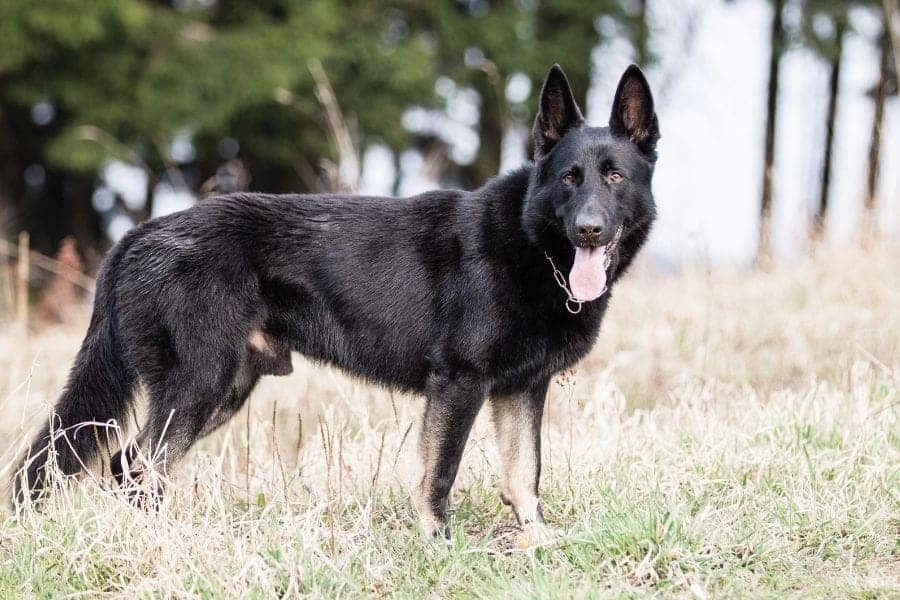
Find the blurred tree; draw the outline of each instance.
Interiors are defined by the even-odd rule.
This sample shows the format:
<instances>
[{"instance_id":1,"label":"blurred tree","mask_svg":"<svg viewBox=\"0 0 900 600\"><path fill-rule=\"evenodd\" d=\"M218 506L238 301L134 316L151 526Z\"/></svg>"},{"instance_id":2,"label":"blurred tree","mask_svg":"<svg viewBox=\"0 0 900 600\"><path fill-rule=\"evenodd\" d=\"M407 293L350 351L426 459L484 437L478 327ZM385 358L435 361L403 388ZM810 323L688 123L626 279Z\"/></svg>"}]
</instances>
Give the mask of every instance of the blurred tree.
<instances>
[{"instance_id":1,"label":"blurred tree","mask_svg":"<svg viewBox=\"0 0 900 600\"><path fill-rule=\"evenodd\" d=\"M396 3L412 29L434 41L438 59L438 70L459 84L474 89L481 100L478 126L479 148L475 160L462 168L462 185L479 185L498 172L502 139L512 122L530 120L542 80L551 63L558 62L563 66L580 105L584 108L591 79L591 52L602 40L598 26L601 17L611 19L620 25L623 32L635 45L637 59L649 60L645 3L622 0L599 0L589 3L578 0L556 0L552 2L533 0L458 0L429 3L406 0ZM530 94L522 101L510 106L506 98L506 86L512 75L525 75L531 83Z\"/></svg>"},{"instance_id":2,"label":"blurred tree","mask_svg":"<svg viewBox=\"0 0 900 600\"><path fill-rule=\"evenodd\" d=\"M124 2L120 5L114 0L92 2L84 6L61 0L51 0L37 4L22 0L10 0L0 4L0 203L5 204L7 217L32 230L34 244L45 249L71 231L82 238L95 239L99 236L99 228L89 205L91 181L77 173L47 162L46 150L70 115L69 105L53 102L50 93L41 82L63 83L66 70L82 61L90 65L95 50L113 37L127 33L140 34L142 15L136 13L132 4ZM75 81L70 84L75 95L72 104L91 102L84 93L89 84ZM81 197L81 203L60 202L54 205L46 202L46 197L70 198Z\"/></svg>"},{"instance_id":3,"label":"blurred tree","mask_svg":"<svg viewBox=\"0 0 900 600\"><path fill-rule=\"evenodd\" d=\"M827 95L828 101L826 114L825 141L823 148L819 197L813 219L813 236L817 238L822 234L827 213L832 174L832 161L835 129L840 87L841 67L845 38L849 28L849 8L853 3L842 0L806 0L803 6L801 37L802 41L825 60L829 67L829 75Z\"/></svg>"},{"instance_id":4,"label":"blurred tree","mask_svg":"<svg viewBox=\"0 0 900 600\"><path fill-rule=\"evenodd\" d=\"M654 57L650 49L650 31L647 16L648 4L648 0L637 0L637 8L634 12L634 17L628 20L632 30L632 37L636 55L636 59L639 64L644 65L653 62Z\"/></svg>"},{"instance_id":5,"label":"blurred tree","mask_svg":"<svg viewBox=\"0 0 900 600\"><path fill-rule=\"evenodd\" d=\"M408 103L434 104L434 52L424 40L414 37L386 38L383 8L367 2L314 0L222 1L213 4L185 1L172 4L147 0L99 0L84 4L61 0L38 3L22 0L0 3L0 201L12 207L18 226L32 230L36 246L49 252L63 236L73 232L83 246L94 247L101 241L101 227L90 203L99 168L107 160L114 157L143 168L148 176L147 198L161 178L181 179L194 189L222 162L221 142L228 137L238 141L257 188L278 191L306 189L315 184L298 176L307 167L316 171L319 157L330 156L322 109L315 100L308 62L319 56L343 103L365 134L398 148L408 137L399 122ZM190 141L188 156L172 156L172 142L180 136ZM150 201L137 211L118 206L137 221L150 215ZM278 102L278 89L297 101Z\"/></svg>"},{"instance_id":6,"label":"blurred tree","mask_svg":"<svg viewBox=\"0 0 900 600\"><path fill-rule=\"evenodd\" d=\"M878 81L870 93L874 102L874 108L869 147L866 188L864 202L865 211L864 218L864 239L875 232L875 204L881 159L881 144L886 100L889 95L898 95L898 79L895 67L895 62L892 58L893 50L890 37L889 15L882 6L883 30L878 39L878 44L880 52L880 72Z\"/></svg>"},{"instance_id":7,"label":"blurred tree","mask_svg":"<svg viewBox=\"0 0 900 600\"><path fill-rule=\"evenodd\" d=\"M198 191L225 163L254 189L273 192L314 190L323 186L323 158L337 162L338 151L309 66L319 58L357 149L378 141L397 151L414 141L402 124L404 112L412 105L440 108L442 100L434 90L441 74L477 92L481 104L476 128L481 142L474 162L458 167L459 183L476 186L497 172L502 138L512 119L527 123L541 77L554 60L563 63L583 104L590 84L590 53L600 40L596 25L603 14L618 21L637 42L638 56L647 59L643 2L601 0L588 6L578 0L446 0L442 2L337 0L95 0L91 2L6 0L0 4L0 214L14 215L14 226L30 229L36 247L50 253L64 236L74 233L83 251L102 245L103 226L91 203L102 165L114 157L145 171L147 201L141 206L118 199L112 211L138 221L151 214L154 187L166 181ZM529 99L511 104L505 99L508 78L521 72L532 82Z\"/></svg>"},{"instance_id":8,"label":"blurred tree","mask_svg":"<svg viewBox=\"0 0 900 600\"><path fill-rule=\"evenodd\" d=\"M779 78L781 59L787 48L788 41L783 20L784 0L772 0L772 9L773 13L769 35L770 57L768 73L765 134L764 141L764 155L760 211L759 240L757 255L757 264L766 265L771 257L771 207L773 195L773 177L778 100Z\"/></svg>"},{"instance_id":9,"label":"blurred tree","mask_svg":"<svg viewBox=\"0 0 900 600\"><path fill-rule=\"evenodd\" d=\"M869 152L868 168L864 201L867 225L871 224L871 216L878 176L880 157L881 133L886 95L897 92L891 90L893 77L889 63L891 59L888 21L882 0L804 0L801 33L801 41L825 60L829 66L828 99L825 128L826 135L823 149L819 197L814 214L812 235L816 238L822 235L827 215L832 176L835 128L840 92L841 65L846 36L852 32L849 13L853 8L865 8L876 11L883 17L884 31L875 42L879 48L879 80L871 94L875 102L875 106Z\"/></svg>"},{"instance_id":10,"label":"blurred tree","mask_svg":"<svg viewBox=\"0 0 900 600\"><path fill-rule=\"evenodd\" d=\"M900 73L900 0L882 0L882 4L885 17L886 32L893 51L894 73Z\"/></svg>"}]
</instances>

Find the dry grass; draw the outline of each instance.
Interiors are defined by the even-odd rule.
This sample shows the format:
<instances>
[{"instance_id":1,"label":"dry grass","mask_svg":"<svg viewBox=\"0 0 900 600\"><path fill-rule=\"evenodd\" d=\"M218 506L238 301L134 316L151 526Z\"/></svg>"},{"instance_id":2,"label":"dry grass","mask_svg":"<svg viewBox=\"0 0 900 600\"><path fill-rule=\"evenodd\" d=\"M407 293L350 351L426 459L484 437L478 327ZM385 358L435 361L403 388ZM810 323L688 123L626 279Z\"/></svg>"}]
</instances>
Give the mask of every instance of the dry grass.
<instances>
[{"instance_id":1,"label":"dry grass","mask_svg":"<svg viewBox=\"0 0 900 600\"><path fill-rule=\"evenodd\" d=\"M454 541L446 546L421 541L405 490L415 475L415 425L422 402L359 385L330 370L309 366L296 359L294 376L266 381L231 426L200 443L176 475L172 490L157 513L136 510L97 476L64 486L43 513L0 514L0 597L79 595L203 597L391 594L399 596L584 597L630 594L686 597L759 596L900 597L900 434L897 393L900 363L900 255L896 248L837 252L769 273L692 273L666 280L635 272L617 291L597 349L574 374L564 376L552 387L544 430L545 466L542 487L547 516L559 533L548 545L526 552L504 552L511 516L496 497L498 460L484 414L478 421L452 498ZM49 413L80 339L81 327L25 337L11 332L0 334L0 465L10 464L28 430Z\"/></svg>"}]
</instances>

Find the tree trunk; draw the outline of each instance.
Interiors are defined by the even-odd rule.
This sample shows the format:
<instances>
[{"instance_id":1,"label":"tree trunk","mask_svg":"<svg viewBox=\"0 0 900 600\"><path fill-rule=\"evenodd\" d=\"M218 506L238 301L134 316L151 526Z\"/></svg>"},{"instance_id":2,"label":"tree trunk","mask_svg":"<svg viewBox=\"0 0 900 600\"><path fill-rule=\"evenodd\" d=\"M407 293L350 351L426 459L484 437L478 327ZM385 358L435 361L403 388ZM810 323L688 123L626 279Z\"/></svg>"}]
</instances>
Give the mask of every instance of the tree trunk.
<instances>
[{"instance_id":1,"label":"tree trunk","mask_svg":"<svg viewBox=\"0 0 900 600\"><path fill-rule=\"evenodd\" d=\"M890 43L893 50L894 73L900 77L900 31L896 24L898 16L900 13L900 0L883 0L883 5L886 29L889 35Z\"/></svg>"},{"instance_id":2,"label":"tree trunk","mask_svg":"<svg viewBox=\"0 0 900 600\"><path fill-rule=\"evenodd\" d=\"M865 239L875 232L875 205L881 155L881 141L889 74L890 46L887 31L879 39L881 54L881 63L879 79L877 84L873 91L873 98L875 106L870 137L868 160L866 195L864 200L863 235Z\"/></svg>"},{"instance_id":3,"label":"tree trunk","mask_svg":"<svg viewBox=\"0 0 900 600\"><path fill-rule=\"evenodd\" d=\"M468 186L477 187L483 185L488 179L497 175L499 169L501 146L505 128L504 123L503 104L505 100L502 87L497 81L491 81L491 73L486 73L482 81L475 87L481 97L481 112L478 131L479 139L479 146L475 160L469 165L463 168L462 172Z\"/></svg>"},{"instance_id":4,"label":"tree trunk","mask_svg":"<svg viewBox=\"0 0 900 600\"><path fill-rule=\"evenodd\" d=\"M635 34L635 40L634 44L638 63L641 67L645 67L650 61L649 39L650 35L647 19L647 0L638 0L637 5L638 5L637 28Z\"/></svg>"},{"instance_id":5,"label":"tree trunk","mask_svg":"<svg viewBox=\"0 0 900 600\"><path fill-rule=\"evenodd\" d=\"M819 200L813 223L813 239L819 239L822 235L827 215L828 203L831 184L835 126L837 113L843 47L846 24L839 22L836 28L836 46L830 61L830 72L828 94L828 106L826 118L826 133Z\"/></svg>"},{"instance_id":6,"label":"tree trunk","mask_svg":"<svg viewBox=\"0 0 900 600\"><path fill-rule=\"evenodd\" d=\"M757 256L757 264L764 265L771 259L771 209L773 194L772 176L773 172L776 131L777 107L780 62L785 49L786 39L782 16L785 0L773 0L773 16L770 34L770 46L771 50L768 76L766 125L764 147L764 165L763 165L759 240Z\"/></svg>"},{"instance_id":7,"label":"tree trunk","mask_svg":"<svg viewBox=\"0 0 900 600\"><path fill-rule=\"evenodd\" d=\"M0 236L10 235L22 227L21 217L23 192L22 187L22 172L24 167L21 163L21 153L17 147L15 134L5 118L4 108L0 105Z\"/></svg>"}]
</instances>

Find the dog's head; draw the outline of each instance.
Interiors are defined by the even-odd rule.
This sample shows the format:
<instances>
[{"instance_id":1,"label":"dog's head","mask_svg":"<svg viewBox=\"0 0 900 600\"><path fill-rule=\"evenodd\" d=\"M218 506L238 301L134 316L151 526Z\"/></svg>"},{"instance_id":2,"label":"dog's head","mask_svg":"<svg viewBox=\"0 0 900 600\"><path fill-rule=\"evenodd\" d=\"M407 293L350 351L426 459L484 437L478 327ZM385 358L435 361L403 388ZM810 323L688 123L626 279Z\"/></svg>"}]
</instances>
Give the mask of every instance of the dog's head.
<instances>
[{"instance_id":1,"label":"dog's head","mask_svg":"<svg viewBox=\"0 0 900 600\"><path fill-rule=\"evenodd\" d=\"M577 300L588 301L601 296L606 286L607 269L618 259L622 240L638 228L646 228L656 214L650 186L656 159L656 146L660 134L649 85L639 68L633 65L626 70L620 81L614 98L608 127L587 127L562 69L556 64L548 72L540 94L539 111L533 128L535 167L525 208L524 221L529 234L540 244L547 235L565 238L575 253L568 281Z\"/></svg>"}]
</instances>

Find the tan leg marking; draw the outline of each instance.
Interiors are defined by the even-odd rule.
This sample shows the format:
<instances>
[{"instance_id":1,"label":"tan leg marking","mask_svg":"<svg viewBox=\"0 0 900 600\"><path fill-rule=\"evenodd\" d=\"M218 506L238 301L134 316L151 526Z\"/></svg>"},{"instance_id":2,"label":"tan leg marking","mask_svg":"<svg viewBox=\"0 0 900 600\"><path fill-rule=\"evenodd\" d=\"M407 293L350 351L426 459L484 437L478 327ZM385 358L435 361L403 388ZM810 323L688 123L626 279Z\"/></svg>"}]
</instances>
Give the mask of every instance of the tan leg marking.
<instances>
[{"instance_id":1,"label":"tan leg marking","mask_svg":"<svg viewBox=\"0 0 900 600\"><path fill-rule=\"evenodd\" d=\"M545 387L539 393L530 392L492 399L492 416L502 464L501 489L503 501L511 506L520 524L524 526L532 523L543 524L544 520L541 511L538 493L538 489L541 466L540 433Z\"/></svg>"},{"instance_id":2,"label":"tan leg marking","mask_svg":"<svg viewBox=\"0 0 900 600\"><path fill-rule=\"evenodd\" d=\"M423 470L422 478L413 493L413 502L419 514L423 530L428 537L441 537L447 533L446 520L448 496L457 474L461 457L473 423L483 403L486 391L484 384L476 379L459 376L453 379L436 375L431 377L427 385L427 397L419 444Z\"/></svg>"},{"instance_id":3,"label":"tan leg marking","mask_svg":"<svg viewBox=\"0 0 900 600\"><path fill-rule=\"evenodd\" d=\"M431 500L433 493L431 489L437 476L437 455L433 438L439 432L429 431L428 412L426 407L426 412L422 419L419 435L418 448L420 459L421 476L418 483L412 491L412 498L414 507L418 513L421 527L426 538L439 537L443 530L444 524L443 516L446 510L446 500L436 508Z\"/></svg>"},{"instance_id":4,"label":"tan leg marking","mask_svg":"<svg viewBox=\"0 0 900 600\"><path fill-rule=\"evenodd\" d=\"M421 428L418 446L422 471L421 479L413 491L413 504L419 516L422 530L427 538L442 538L446 532L446 515L449 492L458 467L458 458L455 464L448 467L442 464L447 460L448 445L454 445L447 432L441 419L429 418L429 413L434 413L433 405L426 409Z\"/></svg>"}]
</instances>

